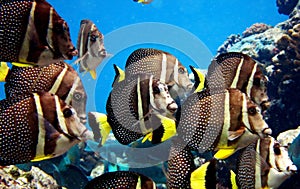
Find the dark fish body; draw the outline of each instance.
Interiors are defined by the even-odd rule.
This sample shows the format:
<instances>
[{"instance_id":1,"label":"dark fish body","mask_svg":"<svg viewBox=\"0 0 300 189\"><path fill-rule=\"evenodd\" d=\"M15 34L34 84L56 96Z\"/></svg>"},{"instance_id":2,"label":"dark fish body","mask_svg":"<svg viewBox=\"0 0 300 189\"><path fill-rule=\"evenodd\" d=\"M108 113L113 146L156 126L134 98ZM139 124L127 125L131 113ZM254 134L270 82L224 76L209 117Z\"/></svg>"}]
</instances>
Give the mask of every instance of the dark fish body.
<instances>
[{"instance_id":1,"label":"dark fish body","mask_svg":"<svg viewBox=\"0 0 300 189\"><path fill-rule=\"evenodd\" d=\"M186 189L190 188L190 180L191 174L196 168L194 164L193 157L191 150L186 146L184 142L179 139L172 141L173 145L171 146L169 159L168 162L167 182L167 186L168 188L177 189L182 188Z\"/></svg>"},{"instance_id":2,"label":"dark fish body","mask_svg":"<svg viewBox=\"0 0 300 189\"><path fill-rule=\"evenodd\" d=\"M223 150L230 155L237 149L245 147L255 140L260 137L265 137L265 135L271 134L271 130L263 119L259 108L243 93L237 89L228 89L218 93L212 94L207 90L190 95L182 106L179 124L177 130L178 136L182 138L183 140L191 149L200 151L200 153L209 150Z\"/></svg>"},{"instance_id":3,"label":"dark fish body","mask_svg":"<svg viewBox=\"0 0 300 189\"><path fill-rule=\"evenodd\" d=\"M32 160L35 161L51 158L61 155L73 146L83 140L89 139L93 137L90 131L87 131L86 127L80 123L75 111L72 107L67 105L55 95L48 93L31 93L18 98L5 99L0 101L0 125L1 129L0 138L1 142L0 147L0 165L19 164L28 162Z\"/></svg>"},{"instance_id":4,"label":"dark fish body","mask_svg":"<svg viewBox=\"0 0 300 189\"><path fill-rule=\"evenodd\" d=\"M59 60L70 59L77 55L77 51L71 42L69 30L67 23L62 19L51 5L44 0L12 0L8 1L0 1L0 44L1 48L0 53L0 61L15 62L44 66Z\"/></svg>"},{"instance_id":5,"label":"dark fish body","mask_svg":"<svg viewBox=\"0 0 300 189\"><path fill-rule=\"evenodd\" d=\"M125 75L130 74L147 73L152 74L162 82L167 84L170 87L176 85L184 90L188 94L192 89L193 85L188 76L188 72L186 68L180 63L176 57L169 53L160 50L148 48L140 48L131 53L126 62L125 71Z\"/></svg>"},{"instance_id":6,"label":"dark fish body","mask_svg":"<svg viewBox=\"0 0 300 189\"><path fill-rule=\"evenodd\" d=\"M90 20L82 20L80 24L80 30L78 36L77 44L78 54L78 59L76 62L80 63L79 72L82 72L90 71L95 72L90 74L96 74L96 69L103 60L106 56L107 58L107 53L104 46L104 36L98 29L94 23ZM92 75L95 80L96 75Z\"/></svg>"},{"instance_id":7,"label":"dark fish body","mask_svg":"<svg viewBox=\"0 0 300 189\"><path fill-rule=\"evenodd\" d=\"M161 125L161 116L169 120L173 118L172 114L176 111L177 107L175 102L168 93L167 86L156 79L152 75L144 74L130 75L124 80L115 84L108 98L106 108L107 116L107 120L110 125L115 136L118 141L123 144L128 144L153 131L153 138L152 142L156 143L160 141L160 137L156 138L156 136L161 136L164 131Z\"/></svg>"},{"instance_id":8,"label":"dark fish body","mask_svg":"<svg viewBox=\"0 0 300 189\"><path fill-rule=\"evenodd\" d=\"M228 52L230 53L221 54L214 58L209 67L206 79L208 87L212 92L229 88L236 88L247 94L256 104L261 105L268 101L268 98L266 90L267 77L263 73L261 68L256 61L247 55L237 52Z\"/></svg>"},{"instance_id":9,"label":"dark fish body","mask_svg":"<svg viewBox=\"0 0 300 189\"><path fill-rule=\"evenodd\" d=\"M287 149L279 144L274 138L268 137L254 142L244 149L243 150L239 158L237 169L237 184L242 188L277 188L287 179L294 173L297 171L297 167L292 162L288 155Z\"/></svg>"},{"instance_id":10,"label":"dark fish body","mask_svg":"<svg viewBox=\"0 0 300 189\"><path fill-rule=\"evenodd\" d=\"M118 171L114 172L109 172L99 176L91 180L85 187L85 189L98 189L100 188L111 189L156 189L156 186L152 179L145 176L139 173L137 173L129 171Z\"/></svg>"},{"instance_id":11,"label":"dark fish body","mask_svg":"<svg viewBox=\"0 0 300 189\"><path fill-rule=\"evenodd\" d=\"M82 122L85 123L86 121L86 105L87 95L84 88L80 78L75 70L71 66L66 63L62 62L57 62L47 66L41 67L21 67L13 66L9 73L6 77L5 89L6 97L11 98L28 93L45 92L49 92L58 96L68 104L72 106L76 111Z\"/></svg>"}]
</instances>

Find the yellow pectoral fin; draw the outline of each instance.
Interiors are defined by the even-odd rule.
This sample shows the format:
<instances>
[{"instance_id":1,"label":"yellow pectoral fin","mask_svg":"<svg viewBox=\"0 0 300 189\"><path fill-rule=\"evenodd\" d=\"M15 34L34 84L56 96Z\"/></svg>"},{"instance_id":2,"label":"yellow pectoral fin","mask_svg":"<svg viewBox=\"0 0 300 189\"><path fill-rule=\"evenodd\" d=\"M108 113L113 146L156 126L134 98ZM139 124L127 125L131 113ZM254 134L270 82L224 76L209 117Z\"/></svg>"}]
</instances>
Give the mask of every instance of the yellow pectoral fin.
<instances>
[{"instance_id":1,"label":"yellow pectoral fin","mask_svg":"<svg viewBox=\"0 0 300 189\"><path fill-rule=\"evenodd\" d=\"M142 143L144 143L148 138L149 141L153 141L152 140L153 133L151 132L149 133L143 138Z\"/></svg>"},{"instance_id":2,"label":"yellow pectoral fin","mask_svg":"<svg viewBox=\"0 0 300 189\"><path fill-rule=\"evenodd\" d=\"M53 158L53 155L47 155L43 156L39 156L33 157L35 158L30 161L35 162L49 159Z\"/></svg>"},{"instance_id":3,"label":"yellow pectoral fin","mask_svg":"<svg viewBox=\"0 0 300 189\"><path fill-rule=\"evenodd\" d=\"M0 65L0 80L1 82L5 82L6 77L9 71L9 68L6 62L1 62Z\"/></svg>"},{"instance_id":4,"label":"yellow pectoral fin","mask_svg":"<svg viewBox=\"0 0 300 189\"><path fill-rule=\"evenodd\" d=\"M223 148L219 150L218 151L214 156L214 158L219 159L225 159L232 155L237 150L234 148Z\"/></svg>"},{"instance_id":5,"label":"yellow pectoral fin","mask_svg":"<svg viewBox=\"0 0 300 189\"><path fill-rule=\"evenodd\" d=\"M161 116L160 119L161 119L161 123L164 129L164 132L162 137L161 142L165 141L172 137L176 134L176 124L174 120L166 117Z\"/></svg>"},{"instance_id":6,"label":"yellow pectoral fin","mask_svg":"<svg viewBox=\"0 0 300 189\"><path fill-rule=\"evenodd\" d=\"M205 179L207 168L210 162L206 162L206 163L202 165L194 171L191 174L190 183L191 181L191 188L194 189L206 188L205 183L206 180Z\"/></svg>"},{"instance_id":7,"label":"yellow pectoral fin","mask_svg":"<svg viewBox=\"0 0 300 189\"><path fill-rule=\"evenodd\" d=\"M35 65L28 63L24 63L12 62L12 65L19 67L32 67Z\"/></svg>"},{"instance_id":8,"label":"yellow pectoral fin","mask_svg":"<svg viewBox=\"0 0 300 189\"><path fill-rule=\"evenodd\" d=\"M92 78L95 80L97 75L96 72L96 70L90 70L89 72Z\"/></svg>"}]
</instances>

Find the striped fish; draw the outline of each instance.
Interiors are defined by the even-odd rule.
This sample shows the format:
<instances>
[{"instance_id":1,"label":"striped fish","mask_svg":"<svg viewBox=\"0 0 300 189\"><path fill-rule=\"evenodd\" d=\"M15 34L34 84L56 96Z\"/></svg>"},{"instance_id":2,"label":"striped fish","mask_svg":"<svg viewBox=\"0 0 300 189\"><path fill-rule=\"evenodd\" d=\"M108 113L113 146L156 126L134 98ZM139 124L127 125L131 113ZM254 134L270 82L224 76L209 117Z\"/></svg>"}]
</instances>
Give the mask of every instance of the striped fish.
<instances>
[{"instance_id":1,"label":"striped fish","mask_svg":"<svg viewBox=\"0 0 300 189\"><path fill-rule=\"evenodd\" d=\"M290 158L288 154L287 148L282 146L272 137L268 137L266 138L257 140L244 149L241 154L239 158L237 169L237 182L240 188L253 188L257 189L266 188L277 188L287 179L294 173L297 171L297 167L293 163Z\"/></svg>"},{"instance_id":2,"label":"striped fish","mask_svg":"<svg viewBox=\"0 0 300 189\"><path fill-rule=\"evenodd\" d=\"M5 165L25 163L31 161L37 161L52 158L61 155L71 148L74 145L82 141L93 138L92 132L87 130L85 126L81 124L74 109L70 106L66 105L64 101L60 100L58 96L46 92L44 93L34 93L25 95L18 98L13 98L5 99L0 101L0 154L0 165Z\"/></svg>"},{"instance_id":3,"label":"striped fish","mask_svg":"<svg viewBox=\"0 0 300 189\"><path fill-rule=\"evenodd\" d=\"M76 71L69 65L65 62L61 61L42 67L21 67L13 66L7 75L5 81L5 89L6 97L13 97L24 94L29 93L33 93L46 91L57 95L69 105L71 105L76 111L78 116L83 124L87 123L86 122L86 107L87 95L81 80Z\"/></svg>"},{"instance_id":4,"label":"striped fish","mask_svg":"<svg viewBox=\"0 0 300 189\"><path fill-rule=\"evenodd\" d=\"M111 128L114 135L119 142L123 144L128 144L142 137L146 140L149 139L153 143L157 143L165 141L176 133L175 122L173 115L177 109L177 105L173 99L170 96L166 85L160 82L151 75L147 74L138 74L136 75L131 75L127 77L122 81L115 84L108 98L106 106L107 117L103 118L102 125L107 121ZM93 113L89 118L90 126L99 133L99 123L101 123L101 118L94 117L98 114Z\"/></svg>"},{"instance_id":5,"label":"striped fish","mask_svg":"<svg viewBox=\"0 0 300 189\"><path fill-rule=\"evenodd\" d=\"M191 91L193 87L193 83L191 82L189 78L187 69L182 65L176 57L169 53L160 50L149 48L140 48L131 53L126 62L125 69L125 75L130 74L146 73L153 74L155 78L157 78L163 83L168 85L169 89L176 86L185 92L185 95L188 95ZM176 99L179 96L174 96L177 94L173 94L172 98Z\"/></svg>"},{"instance_id":6,"label":"striped fish","mask_svg":"<svg viewBox=\"0 0 300 189\"><path fill-rule=\"evenodd\" d=\"M221 54L214 58L209 67L206 79L208 87L213 94L213 91L223 90L229 88L236 88L240 90L248 96L252 100L259 105L264 109L269 106L269 100L267 94L267 77L263 74L261 66L257 62L247 55L242 53L236 52L228 52L230 53Z\"/></svg>"},{"instance_id":7,"label":"striped fish","mask_svg":"<svg viewBox=\"0 0 300 189\"><path fill-rule=\"evenodd\" d=\"M26 64L42 66L48 65L54 62L67 59L71 60L78 53L71 41L69 28L66 22L62 19L51 5L44 0L9 0L5 1L1 1L0 8L0 60L7 62L17 62L22 64Z\"/></svg>"},{"instance_id":8,"label":"striped fish","mask_svg":"<svg viewBox=\"0 0 300 189\"><path fill-rule=\"evenodd\" d=\"M211 95L209 90L205 90L201 92L195 93L189 96L182 106L180 120L177 129L178 136L182 138L185 143L193 150L198 150L202 153L208 150L215 150L219 151L214 155L218 159L223 159L228 157L234 153L238 149L245 147L255 140L260 137L263 138L271 134L271 130L263 119L258 106L251 101L244 93L237 89L227 89Z\"/></svg>"},{"instance_id":9,"label":"striped fish","mask_svg":"<svg viewBox=\"0 0 300 189\"><path fill-rule=\"evenodd\" d=\"M78 60L77 58L76 63L79 63L80 67L79 68L79 72L90 72L91 75L93 79L96 79L96 69L103 60L104 58L108 56L104 46L104 35L101 33L93 22L89 20L82 20L80 24L80 30L78 36L77 44L77 48L79 51L78 56Z\"/></svg>"}]
</instances>

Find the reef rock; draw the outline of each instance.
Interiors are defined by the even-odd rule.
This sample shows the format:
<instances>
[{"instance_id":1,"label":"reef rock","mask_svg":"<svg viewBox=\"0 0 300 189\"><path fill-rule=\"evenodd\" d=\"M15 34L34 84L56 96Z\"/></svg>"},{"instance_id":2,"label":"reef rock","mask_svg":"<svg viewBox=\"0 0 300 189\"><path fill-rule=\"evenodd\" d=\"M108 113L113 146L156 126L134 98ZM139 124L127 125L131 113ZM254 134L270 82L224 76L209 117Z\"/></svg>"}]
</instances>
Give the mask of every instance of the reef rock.
<instances>
[{"instance_id":1,"label":"reef rock","mask_svg":"<svg viewBox=\"0 0 300 189\"><path fill-rule=\"evenodd\" d=\"M33 188L44 189L58 189L62 188L61 186L57 185L56 181L50 176L45 173L45 172L38 168L33 166L30 171L26 172L13 165L9 166L0 167L0 188L4 188L7 189L11 188L16 189L29 189Z\"/></svg>"},{"instance_id":2,"label":"reef rock","mask_svg":"<svg viewBox=\"0 0 300 189\"><path fill-rule=\"evenodd\" d=\"M298 2L298 0L276 0L276 4L278 8L278 12L281 14L289 15L293 10L297 4Z\"/></svg>"}]
</instances>

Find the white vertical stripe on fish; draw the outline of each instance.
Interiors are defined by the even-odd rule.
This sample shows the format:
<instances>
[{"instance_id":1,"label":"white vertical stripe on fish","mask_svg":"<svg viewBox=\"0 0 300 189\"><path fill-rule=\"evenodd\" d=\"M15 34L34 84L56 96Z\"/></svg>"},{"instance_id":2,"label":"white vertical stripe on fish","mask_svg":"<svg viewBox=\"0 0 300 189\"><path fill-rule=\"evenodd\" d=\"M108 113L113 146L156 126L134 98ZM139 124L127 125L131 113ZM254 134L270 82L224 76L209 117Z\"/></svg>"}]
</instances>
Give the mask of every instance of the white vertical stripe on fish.
<instances>
[{"instance_id":1,"label":"white vertical stripe on fish","mask_svg":"<svg viewBox=\"0 0 300 189\"><path fill-rule=\"evenodd\" d=\"M270 163L271 167L275 168L275 170L278 166L277 167L275 157L276 155L274 153L274 147L273 149L274 144L274 140L273 137L270 141L269 148L269 154L268 158L269 158L267 163Z\"/></svg>"},{"instance_id":2,"label":"white vertical stripe on fish","mask_svg":"<svg viewBox=\"0 0 300 189\"><path fill-rule=\"evenodd\" d=\"M162 66L161 70L160 81L163 83L165 83L166 78L167 64L167 57L165 53L162 53L162 62L161 66Z\"/></svg>"},{"instance_id":3,"label":"white vertical stripe on fish","mask_svg":"<svg viewBox=\"0 0 300 189\"><path fill-rule=\"evenodd\" d=\"M151 75L149 79L149 92L150 104L153 108L157 110L158 109L154 101L154 96L152 87L153 81L153 75Z\"/></svg>"},{"instance_id":4,"label":"white vertical stripe on fish","mask_svg":"<svg viewBox=\"0 0 300 189\"><path fill-rule=\"evenodd\" d=\"M244 62L244 57L242 57L240 62L237 68L235 75L234 80L233 80L231 85L230 88L237 88L237 84L240 76L240 72Z\"/></svg>"},{"instance_id":5,"label":"white vertical stripe on fish","mask_svg":"<svg viewBox=\"0 0 300 189\"><path fill-rule=\"evenodd\" d=\"M180 83L179 82L178 69L178 60L176 57L175 61L174 72L174 79L176 84Z\"/></svg>"},{"instance_id":6,"label":"white vertical stripe on fish","mask_svg":"<svg viewBox=\"0 0 300 189\"><path fill-rule=\"evenodd\" d=\"M73 98L74 91L75 91L80 81L80 78L77 76L74 82L73 83L73 84L70 90L66 99L65 100L66 103L69 104L71 103L71 101Z\"/></svg>"},{"instance_id":7,"label":"white vertical stripe on fish","mask_svg":"<svg viewBox=\"0 0 300 189\"><path fill-rule=\"evenodd\" d=\"M53 38L53 31L52 33L53 29L53 9L51 6L49 16L49 20L47 34L46 39L49 46L53 49L54 49Z\"/></svg>"},{"instance_id":8,"label":"white vertical stripe on fish","mask_svg":"<svg viewBox=\"0 0 300 189\"><path fill-rule=\"evenodd\" d=\"M83 30L84 31L86 25L83 25L83 27L80 33L81 33L80 42L79 56L78 54L79 58L83 56L83 51L84 45L83 44L84 34ZM80 64L80 61L79 62Z\"/></svg>"},{"instance_id":9,"label":"white vertical stripe on fish","mask_svg":"<svg viewBox=\"0 0 300 189\"><path fill-rule=\"evenodd\" d=\"M39 95L35 93L33 93L36 107L37 111L38 121L38 139L36 147L36 151L35 158L45 157L44 151L45 147L45 140L46 132L44 122L45 121L44 119L43 112L41 104Z\"/></svg>"},{"instance_id":10,"label":"white vertical stripe on fish","mask_svg":"<svg viewBox=\"0 0 300 189\"><path fill-rule=\"evenodd\" d=\"M67 65L65 63L64 67L65 66L61 73L59 74L55 82L49 92L53 94L55 94L58 90L66 73L68 69Z\"/></svg>"},{"instance_id":11,"label":"white vertical stripe on fish","mask_svg":"<svg viewBox=\"0 0 300 189\"><path fill-rule=\"evenodd\" d=\"M20 62L28 62L27 59L29 53L30 45L30 37L31 39L30 32L31 34L32 30L36 30L34 22L34 15L36 7L36 1L32 2L32 7L30 13L28 24L25 35L23 42L22 47L19 54L19 58L18 56Z\"/></svg>"},{"instance_id":12,"label":"white vertical stripe on fish","mask_svg":"<svg viewBox=\"0 0 300 189\"><path fill-rule=\"evenodd\" d=\"M228 133L230 126L230 96L229 91L226 91L225 96L224 113L224 123L220 140L218 146L223 147L227 146L228 142Z\"/></svg>"},{"instance_id":13,"label":"white vertical stripe on fish","mask_svg":"<svg viewBox=\"0 0 300 189\"><path fill-rule=\"evenodd\" d=\"M55 101L56 107L57 117L59 124L59 125L63 132L67 134L69 133L67 128L66 125L64 116L62 110L61 112L60 100L59 102L59 97L55 95Z\"/></svg>"},{"instance_id":14,"label":"white vertical stripe on fish","mask_svg":"<svg viewBox=\"0 0 300 189\"><path fill-rule=\"evenodd\" d=\"M137 88L138 102L138 119L140 120L138 120L140 124L140 128L143 134L147 133L147 129L146 129L144 120L143 111L143 106L142 108L143 103L141 95L140 82L140 76L138 76L137 84Z\"/></svg>"},{"instance_id":15,"label":"white vertical stripe on fish","mask_svg":"<svg viewBox=\"0 0 300 189\"><path fill-rule=\"evenodd\" d=\"M249 118L248 115L249 117L248 113L247 104L246 94L243 93L242 96L243 94L243 98L242 113L242 121L246 127L247 128L250 130L252 130L251 126L249 122Z\"/></svg>"},{"instance_id":16,"label":"white vertical stripe on fish","mask_svg":"<svg viewBox=\"0 0 300 189\"><path fill-rule=\"evenodd\" d=\"M251 90L253 86L253 82L254 74L256 73L257 69L257 63L255 63L253 68L252 71L251 75L248 82L246 90L246 93L250 98L251 94Z\"/></svg>"},{"instance_id":17,"label":"white vertical stripe on fish","mask_svg":"<svg viewBox=\"0 0 300 189\"><path fill-rule=\"evenodd\" d=\"M256 162L261 160L260 151L260 139L258 139L256 147L256 151L255 156L256 156L255 161L255 188L261 188L261 162Z\"/></svg>"}]
</instances>

